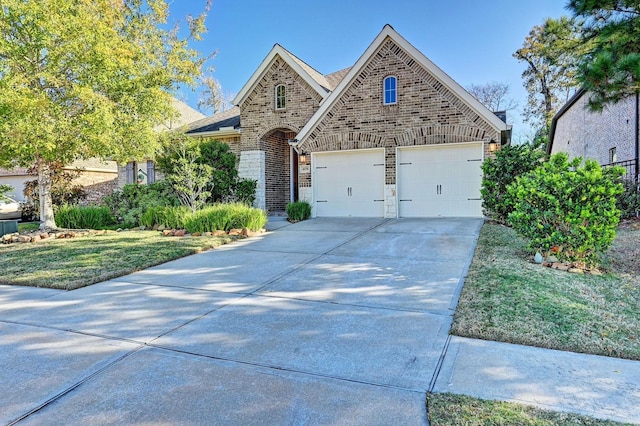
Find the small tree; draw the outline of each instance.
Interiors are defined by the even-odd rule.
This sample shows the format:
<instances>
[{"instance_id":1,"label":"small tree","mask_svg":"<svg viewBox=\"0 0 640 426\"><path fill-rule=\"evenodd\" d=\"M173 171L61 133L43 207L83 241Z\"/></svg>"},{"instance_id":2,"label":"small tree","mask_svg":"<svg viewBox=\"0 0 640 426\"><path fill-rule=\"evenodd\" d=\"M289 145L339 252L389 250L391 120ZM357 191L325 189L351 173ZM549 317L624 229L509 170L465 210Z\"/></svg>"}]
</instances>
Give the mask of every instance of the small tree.
<instances>
[{"instance_id":1,"label":"small tree","mask_svg":"<svg viewBox=\"0 0 640 426\"><path fill-rule=\"evenodd\" d=\"M486 159L482 164L483 178L481 192L483 198L482 205L486 216L490 217L500 223L506 224L508 215L512 212L515 201L510 198L506 188L519 176L529 172L539 166L545 154L535 142L519 145L510 145L503 147L491 158Z\"/></svg>"},{"instance_id":2,"label":"small tree","mask_svg":"<svg viewBox=\"0 0 640 426\"><path fill-rule=\"evenodd\" d=\"M578 157L570 161L565 153L558 153L542 166L520 177L508 188L509 194L515 201L514 211L508 217L510 223L518 234L529 240L529 248L542 253L555 253L559 259L576 263L580 266L592 266L597 264L598 258L613 242L620 217L620 212L616 206L617 197L623 190L620 180L625 169L617 167L603 169L596 161L588 160L581 167L582 159Z\"/></svg>"},{"instance_id":3,"label":"small tree","mask_svg":"<svg viewBox=\"0 0 640 426\"><path fill-rule=\"evenodd\" d=\"M205 205L212 192L207 189L211 187L212 176L214 171L213 167L207 164L202 164L201 160L202 156L198 145L190 144L183 135L175 140L174 144L171 149L171 154L162 161L168 166L169 172L166 176L166 180L170 183L179 199L181 204L189 208L194 212L198 209Z\"/></svg>"}]
</instances>

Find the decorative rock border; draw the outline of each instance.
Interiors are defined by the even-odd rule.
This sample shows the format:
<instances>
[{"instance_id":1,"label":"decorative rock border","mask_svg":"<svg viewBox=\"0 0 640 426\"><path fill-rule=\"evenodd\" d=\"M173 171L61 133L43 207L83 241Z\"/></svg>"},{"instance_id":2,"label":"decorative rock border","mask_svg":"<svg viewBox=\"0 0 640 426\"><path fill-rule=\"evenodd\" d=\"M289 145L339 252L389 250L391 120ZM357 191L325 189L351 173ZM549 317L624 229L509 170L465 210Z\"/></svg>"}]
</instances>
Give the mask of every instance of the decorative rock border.
<instances>
[{"instance_id":1,"label":"decorative rock border","mask_svg":"<svg viewBox=\"0 0 640 426\"><path fill-rule=\"evenodd\" d=\"M27 243L32 243L48 239L64 239L88 236L89 235L97 235L105 233L107 231L87 230L57 230L53 231L35 231L23 234L17 233L3 235L1 240L2 244Z\"/></svg>"}]
</instances>

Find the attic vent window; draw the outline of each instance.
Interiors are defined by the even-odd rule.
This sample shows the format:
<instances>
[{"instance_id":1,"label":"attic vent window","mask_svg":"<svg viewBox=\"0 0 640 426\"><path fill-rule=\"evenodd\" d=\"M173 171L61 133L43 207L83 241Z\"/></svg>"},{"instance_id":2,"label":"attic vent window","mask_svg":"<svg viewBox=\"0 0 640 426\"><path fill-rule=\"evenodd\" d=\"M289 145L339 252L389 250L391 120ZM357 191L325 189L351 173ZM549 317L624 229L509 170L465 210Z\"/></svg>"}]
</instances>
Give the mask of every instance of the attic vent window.
<instances>
[{"instance_id":1,"label":"attic vent window","mask_svg":"<svg viewBox=\"0 0 640 426\"><path fill-rule=\"evenodd\" d=\"M394 76L389 76L384 79L383 86L383 91L384 105L392 105L397 103L397 78Z\"/></svg>"},{"instance_id":2,"label":"attic vent window","mask_svg":"<svg viewBox=\"0 0 640 426\"><path fill-rule=\"evenodd\" d=\"M282 110L286 108L286 89L285 85L281 84L276 86L275 91L275 109L278 110Z\"/></svg>"}]
</instances>

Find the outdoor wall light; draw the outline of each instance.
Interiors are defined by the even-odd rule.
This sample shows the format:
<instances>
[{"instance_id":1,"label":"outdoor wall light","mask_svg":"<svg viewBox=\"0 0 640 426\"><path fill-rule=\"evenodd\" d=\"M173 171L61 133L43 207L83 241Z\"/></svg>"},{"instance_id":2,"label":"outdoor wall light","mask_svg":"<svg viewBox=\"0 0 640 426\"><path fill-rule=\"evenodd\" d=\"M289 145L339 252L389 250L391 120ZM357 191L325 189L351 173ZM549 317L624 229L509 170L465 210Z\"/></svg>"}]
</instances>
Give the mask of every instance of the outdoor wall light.
<instances>
[{"instance_id":1,"label":"outdoor wall light","mask_svg":"<svg viewBox=\"0 0 640 426\"><path fill-rule=\"evenodd\" d=\"M299 160L301 164L307 164L308 160L308 155L306 152L302 151L299 156Z\"/></svg>"},{"instance_id":2,"label":"outdoor wall light","mask_svg":"<svg viewBox=\"0 0 640 426\"><path fill-rule=\"evenodd\" d=\"M488 146L490 152L495 152L497 149L497 142L493 139L491 139Z\"/></svg>"}]
</instances>

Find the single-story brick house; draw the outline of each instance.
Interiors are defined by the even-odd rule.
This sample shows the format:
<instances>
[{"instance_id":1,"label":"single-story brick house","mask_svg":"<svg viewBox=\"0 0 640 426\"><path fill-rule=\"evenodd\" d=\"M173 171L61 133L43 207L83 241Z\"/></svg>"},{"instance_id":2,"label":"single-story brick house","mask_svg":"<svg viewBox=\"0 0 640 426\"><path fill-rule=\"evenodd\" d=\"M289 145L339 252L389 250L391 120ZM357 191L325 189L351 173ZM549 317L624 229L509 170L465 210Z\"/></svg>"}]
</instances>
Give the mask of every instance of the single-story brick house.
<instances>
[{"instance_id":1,"label":"single-story brick house","mask_svg":"<svg viewBox=\"0 0 640 426\"><path fill-rule=\"evenodd\" d=\"M547 148L548 155L563 152L567 153L570 158L580 157L594 159L602 165L616 164L625 167L629 179L638 178L638 159L640 146L639 139L640 135L639 126L640 115L638 95L628 97L613 105L606 106L602 112L593 112L587 109L588 93L583 88L575 93L553 118L551 127L550 138Z\"/></svg>"},{"instance_id":2,"label":"single-story brick house","mask_svg":"<svg viewBox=\"0 0 640 426\"><path fill-rule=\"evenodd\" d=\"M510 127L484 106L387 24L352 67L325 76L276 43L232 102L236 108L191 124L187 133L195 137L210 137L226 141L239 157L239 174L243 177L258 180L256 206L271 211L283 211L289 201L306 200L312 204L314 216L406 217L453 216L482 217L480 193L482 160L497 143L509 143Z\"/></svg>"}]
</instances>

